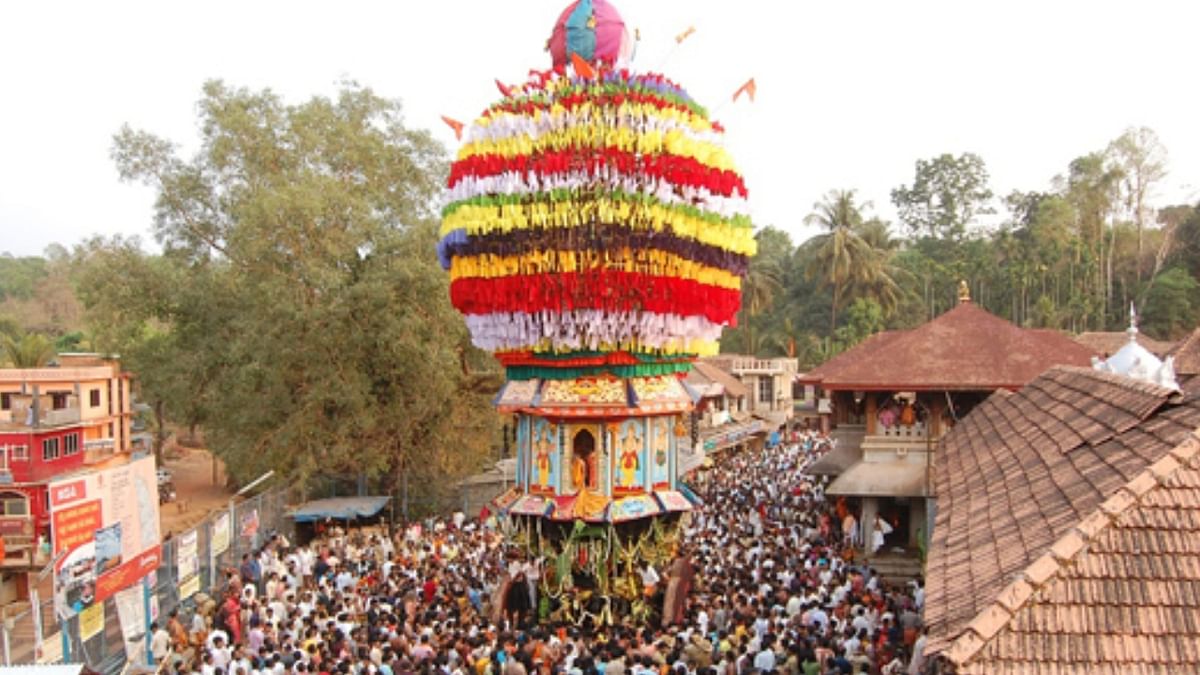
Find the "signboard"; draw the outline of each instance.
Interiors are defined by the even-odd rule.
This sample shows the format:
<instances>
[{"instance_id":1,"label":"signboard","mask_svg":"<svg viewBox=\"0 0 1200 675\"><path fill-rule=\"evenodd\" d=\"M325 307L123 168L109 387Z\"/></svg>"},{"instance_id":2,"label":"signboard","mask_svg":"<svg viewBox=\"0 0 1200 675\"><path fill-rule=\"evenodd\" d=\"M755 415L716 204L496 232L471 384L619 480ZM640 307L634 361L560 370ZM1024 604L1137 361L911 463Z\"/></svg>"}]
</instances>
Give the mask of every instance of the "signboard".
<instances>
[{"instance_id":1,"label":"signboard","mask_svg":"<svg viewBox=\"0 0 1200 675\"><path fill-rule=\"evenodd\" d=\"M210 540L212 555L216 556L222 554L229 548L230 540L230 517L227 511L220 514L213 523Z\"/></svg>"},{"instance_id":2,"label":"signboard","mask_svg":"<svg viewBox=\"0 0 1200 675\"><path fill-rule=\"evenodd\" d=\"M60 618L70 617L135 583L158 567L160 556L159 507L154 458L144 457L113 468L76 475L49 484L54 570L55 607Z\"/></svg>"},{"instance_id":3,"label":"signboard","mask_svg":"<svg viewBox=\"0 0 1200 675\"><path fill-rule=\"evenodd\" d=\"M249 539L253 539L257 534L259 527L259 518L257 508L253 508L247 513L241 514L240 533L242 538Z\"/></svg>"},{"instance_id":4,"label":"signboard","mask_svg":"<svg viewBox=\"0 0 1200 675\"><path fill-rule=\"evenodd\" d=\"M177 578L182 580L194 575L198 572L199 563L198 556L198 530L192 530L181 535L177 540Z\"/></svg>"},{"instance_id":5,"label":"signboard","mask_svg":"<svg viewBox=\"0 0 1200 675\"><path fill-rule=\"evenodd\" d=\"M105 618L104 607L104 602L98 602L82 610L79 614L79 621L81 640L86 641L97 635L103 631Z\"/></svg>"},{"instance_id":6,"label":"signboard","mask_svg":"<svg viewBox=\"0 0 1200 675\"><path fill-rule=\"evenodd\" d=\"M148 628L146 617L146 605L142 585L138 585L133 587L124 589L115 594L115 601L128 661L132 663L143 663L146 658L146 635Z\"/></svg>"},{"instance_id":7,"label":"signboard","mask_svg":"<svg viewBox=\"0 0 1200 675\"><path fill-rule=\"evenodd\" d=\"M200 588L200 579L198 575L194 575L180 582L179 589L180 600L184 600L189 598L199 592Z\"/></svg>"}]
</instances>

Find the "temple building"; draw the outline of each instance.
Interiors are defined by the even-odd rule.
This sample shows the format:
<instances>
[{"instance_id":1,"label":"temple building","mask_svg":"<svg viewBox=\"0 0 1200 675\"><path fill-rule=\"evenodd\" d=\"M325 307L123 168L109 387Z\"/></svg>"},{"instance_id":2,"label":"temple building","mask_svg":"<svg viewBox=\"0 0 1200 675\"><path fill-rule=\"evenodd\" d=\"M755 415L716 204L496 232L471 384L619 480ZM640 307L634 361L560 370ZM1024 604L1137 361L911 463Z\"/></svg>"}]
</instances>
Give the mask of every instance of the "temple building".
<instances>
[{"instance_id":1,"label":"temple building","mask_svg":"<svg viewBox=\"0 0 1200 675\"><path fill-rule=\"evenodd\" d=\"M915 554L927 537L933 514L928 502L939 440L967 414L997 390L1015 391L1054 365L1088 366L1093 352L1058 331L1021 328L973 304L964 283L957 307L916 328L877 334L798 378L800 384L818 387L820 423L835 438L835 449L810 467L810 473L836 476L825 493L845 498L851 511L857 511L863 528L862 542L874 565L893 553L907 562L906 575L919 570ZM872 544L872 529L878 514L890 529L877 551Z\"/></svg>"}]
</instances>

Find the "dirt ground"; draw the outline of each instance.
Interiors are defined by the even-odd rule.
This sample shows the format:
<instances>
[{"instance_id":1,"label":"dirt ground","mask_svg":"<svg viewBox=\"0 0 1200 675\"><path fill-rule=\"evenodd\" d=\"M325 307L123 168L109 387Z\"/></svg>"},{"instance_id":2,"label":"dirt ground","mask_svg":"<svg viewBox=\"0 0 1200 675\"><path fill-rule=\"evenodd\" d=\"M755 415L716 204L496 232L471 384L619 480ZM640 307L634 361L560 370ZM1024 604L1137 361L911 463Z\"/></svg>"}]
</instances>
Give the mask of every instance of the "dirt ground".
<instances>
[{"instance_id":1,"label":"dirt ground","mask_svg":"<svg viewBox=\"0 0 1200 675\"><path fill-rule=\"evenodd\" d=\"M165 454L166 467L172 472L177 496L176 501L160 505L160 527L163 538L170 533L178 534L197 525L215 509L226 507L231 493L224 488L225 476L223 464L218 460L217 483L213 482L212 456L206 449L190 448L173 444Z\"/></svg>"}]
</instances>

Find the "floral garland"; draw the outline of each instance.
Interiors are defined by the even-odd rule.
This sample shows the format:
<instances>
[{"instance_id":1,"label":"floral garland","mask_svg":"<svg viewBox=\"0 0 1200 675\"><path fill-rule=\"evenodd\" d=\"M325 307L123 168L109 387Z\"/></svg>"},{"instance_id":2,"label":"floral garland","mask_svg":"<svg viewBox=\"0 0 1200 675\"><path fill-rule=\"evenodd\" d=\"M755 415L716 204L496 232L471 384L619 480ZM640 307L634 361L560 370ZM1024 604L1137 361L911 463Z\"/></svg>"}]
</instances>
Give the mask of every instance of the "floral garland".
<instances>
[{"instance_id":1,"label":"floral garland","mask_svg":"<svg viewBox=\"0 0 1200 675\"><path fill-rule=\"evenodd\" d=\"M749 259L756 251L744 182L721 143L724 130L681 87L660 76L601 67L597 77L584 77L561 68L531 72L527 83L501 88L506 94L473 123L450 171L437 255L451 276L450 301L464 314L475 345L496 352L512 379L605 373L627 376L685 372L695 356L715 353L722 327L734 324Z\"/></svg>"}]
</instances>

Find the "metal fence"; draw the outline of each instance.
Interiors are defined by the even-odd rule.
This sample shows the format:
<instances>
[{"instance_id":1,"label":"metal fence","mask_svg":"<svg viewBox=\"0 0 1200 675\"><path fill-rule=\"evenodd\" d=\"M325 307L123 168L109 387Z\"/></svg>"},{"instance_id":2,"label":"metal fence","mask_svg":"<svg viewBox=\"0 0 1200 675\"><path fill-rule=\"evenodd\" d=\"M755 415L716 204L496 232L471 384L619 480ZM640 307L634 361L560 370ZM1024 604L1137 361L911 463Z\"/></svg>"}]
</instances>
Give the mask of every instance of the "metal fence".
<instances>
[{"instance_id":1,"label":"metal fence","mask_svg":"<svg viewBox=\"0 0 1200 675\"><path fill-rule=\"evenodd\" d=\"M221 587L224 569L239 567L242 555L262 547L271 531L294 537L293 523L287 516L287 487L281 487L246 499L214 513L193 528L163 542L160 566L144 582L150 617L164 625L171 610L179 608L182 616L194 609L197 592L213 596L212 587ZM2 631L3 665L30 664L40 659L35 653L38 634L42 636L40 658L43 662L83 663L102 673L119 673L126 664L126 650L115 598L103 601L103 626L91 626L95 633L83 640L80 615L60 622L55 613L49 575L43 573L42 578L32 583L36 605L10 617L3 617ZM197 581L191 582L196 591L183 598L182 583L191 579L181 579L179 573L179 547L194 529L196 533ZM215 552L213 547L218 521L228 518L228 542L224 551ZM138 643L141 664L148 663L148 635L134 636Z\"/></svg>"}]
</instances>

